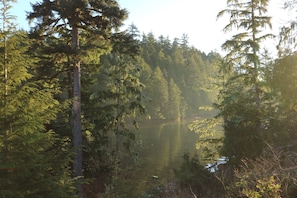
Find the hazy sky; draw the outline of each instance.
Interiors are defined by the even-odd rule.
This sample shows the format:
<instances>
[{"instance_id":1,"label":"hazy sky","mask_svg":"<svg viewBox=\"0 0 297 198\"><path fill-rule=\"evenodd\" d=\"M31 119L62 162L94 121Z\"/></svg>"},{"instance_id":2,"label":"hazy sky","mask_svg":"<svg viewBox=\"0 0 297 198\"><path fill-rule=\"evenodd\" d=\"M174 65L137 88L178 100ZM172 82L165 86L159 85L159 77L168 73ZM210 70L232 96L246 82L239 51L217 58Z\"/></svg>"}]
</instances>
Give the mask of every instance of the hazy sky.
<instances>
[{"instance_id":1,"label":"hazy sky","mask_svg":"<svg viewBox=\"0 0 297 198\"><path fill-rule=\"evenodd\" d=\"M128 25L134 23L141 33L147 33L152 32L157 38L161 35L168 37L172 40L175 38L180 38L184 33L188 35L189 39L189 44L206 53L213 51L220 51L220 47L223 42L231 36L222 32L223 27L227 24L228 18L216 20L216 16L218 12L226 8L226 0L119 0L120 8L126 8L129 13L129 17L125 24ZM19 26L26 29L28 28L28 22L25 20L26 12L31 10L30 2L29 0L18 0L11 12L11 14L16 15ZM271 0L270 10L269 14L273 17L273 24L279 24L285 21L286 13L280 9L283 4L283 0ZM276 32L279 26L275 25L273 30ZM31 2L36 2L32 0Z\"/></svg>"}]
</instances>

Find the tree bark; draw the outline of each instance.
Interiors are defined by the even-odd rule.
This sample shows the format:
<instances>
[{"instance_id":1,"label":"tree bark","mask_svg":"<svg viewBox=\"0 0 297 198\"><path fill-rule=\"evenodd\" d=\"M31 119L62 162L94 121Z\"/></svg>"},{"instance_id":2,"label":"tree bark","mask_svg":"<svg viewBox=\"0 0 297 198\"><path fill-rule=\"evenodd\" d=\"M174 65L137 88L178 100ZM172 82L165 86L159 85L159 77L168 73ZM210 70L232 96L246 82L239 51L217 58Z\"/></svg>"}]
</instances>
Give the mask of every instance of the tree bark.
<instances>
[{"instance_id":1,"label":"tree bark","mask_svg":"<svg viewBox=\"0 0 297 198\"><path fill-rule=\"evenodd\" d=\"M81 77L80 70L80 59L77 53L78 53L79 47L79 37L78 28L75 24L73 27L72 25L72 46L76 54L75 53L74 58L73 85L73 139L73 143L75 151L74 156L73 168L74 172L74 176L78 178L78 182L80 181L83 175L82 170L82 139L81 118L81 86L80 75ZM82 198L83 194L82 185L78 183L78 197Z\"/></svg>"}]
</instances>

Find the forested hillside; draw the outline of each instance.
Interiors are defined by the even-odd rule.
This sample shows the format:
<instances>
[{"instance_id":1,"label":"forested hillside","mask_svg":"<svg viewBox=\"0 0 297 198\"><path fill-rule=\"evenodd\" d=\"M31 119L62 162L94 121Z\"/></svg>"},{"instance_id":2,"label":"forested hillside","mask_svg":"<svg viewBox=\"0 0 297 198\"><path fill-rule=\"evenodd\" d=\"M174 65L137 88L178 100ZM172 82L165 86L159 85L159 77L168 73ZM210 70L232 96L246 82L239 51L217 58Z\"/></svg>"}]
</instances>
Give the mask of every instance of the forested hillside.
<instances>
[{"instance_id":1,"label":"forested hillside","mask_svg":"<svg viewBox=\"0 0 297 198\"><path fill-rule=\"evenodd\" d=\"M149 102L145 103L150 119L169 119L180 120L181 118L192 117L198 114L198 108L202 106L211 105L217 93L215 90L210 90L212 84L212 80L218 73L218 64L220 56L216 53L212 53L206 54L189 45L187 36L185 35L181 38L177 38L172 41L162 36L155 38L153 34L151 33L147 35L142 35L140 42L141 49L140 60L144 71L141 77L142 82L146 85L144 92L149 98Z\"/></svg>"}]
</instances>

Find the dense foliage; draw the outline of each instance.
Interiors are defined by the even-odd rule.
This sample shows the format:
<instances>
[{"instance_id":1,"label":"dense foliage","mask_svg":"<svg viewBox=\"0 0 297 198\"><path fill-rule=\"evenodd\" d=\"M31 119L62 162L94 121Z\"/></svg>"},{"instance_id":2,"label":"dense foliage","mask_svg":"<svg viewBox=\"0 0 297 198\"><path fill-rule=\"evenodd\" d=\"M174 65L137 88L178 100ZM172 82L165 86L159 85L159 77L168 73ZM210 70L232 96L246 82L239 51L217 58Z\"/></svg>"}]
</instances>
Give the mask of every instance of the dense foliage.
<instances>
[{"instance_id":1,"label":"dense foliage","mask_svg":"<svg viewBox=\"0 0 297 198\"><path fill-rule=\"evenodd\" d=\"M162 36L157 38L151 33L141 35L133 24L126 30L118 30L127 16L127 11L119 7L117 1L94 1L45 0L33 5L33 10L27 18L36 22L29 32L15 29L13 17L8 12L12 7L14 0L1 1L0 64L2 68L0 75L0 197L132 197L141 196L127 182L122 174L140 157L134 144L137 137L131 128L136 128L147 119L158 121L178 121L188 118L200 118L189 125L190 129L198 133L200 139L196 147L202 147L207 155L190 158L189 154L184 154L184 161L179 169L175 170L176 181L169 184L182 189L183 195L176 193L177 189L171 189L171 195L209 197L294 197L296 190L296 125L297 121L296 104L296 58L294 38L296 23L290 20L290 26L281 28L278 57L270 57L262 46L264 40L274 38L268 31L271 27L271 17L267 16L269 0L253 0L247 1L227 0L227 9L220 12L218 16L228 15L230 20L223 30L237 32L221 46L227 54L223 57L214 52L206 54L189 45L187 35L171 40ZM226 164L220 166L216 172L212 173L205 169L203 163L216 159L221 155L226 156ZM285 7L294 8L296 1L288 1ZM158 192L153 191L156 196L167 196L163 189ZM212 104L216 111L205 113ZM217 112L215 118L210 117Z\"/></svg>"},{"instance_id":2,"label":"dense foliage","mask_svg":"<svg viewBox=\"0 0 297 198\"><path fill-rule=\"evenodd\" d=\"M220 77L217 81L222 84L218 99L214 106L220 111L215 118L202 122L196 121L189 127L206 136L213 125L222 121L224 135L223 139L215 139L216 143L220 142L222 146L217 151L219 155L228 156L228 163L220 170L215 173L225 189L225 197L295 197L296 187L295 176L296 168L295 164L296 148L295 132L296 127L295 82L295 45L295 21L290 22L290 26L285 26L281 28L279 45L274 47L279 50L279 57L269 57L267 50L263 48L263 41L275 37L268 32L272 25L270 21L271 17L266 15L268 11L269 0L234 1L228 0L226 9L217 14L220 17L226 14L230 17L229 22L223 30L235 32L234 36L221 45L227 52L221 63ZM289 1L284 4L292 9L296 5L296 1ZM210 144L215 140L209 139ZM209 122L210 126L205 125L200 127Z\"/></svg>"},{"instance_id":3,"label":"dense foliage","mask_svg":"<svg viewBox=\"0 0 297 198\"><path fill-rule=\"evenodd\" d=\"M148 118L153 119L170 119L177 120L197 114L197 109L200 104L209 104L210 95L205 90L206 77L214 72L213 62L219 55L214 53L207 55L188 45L186 36L173 42L162 37L157 39L151 34L140 36L133 24L128 30L122 31L118 30L127 13L119 7L116 1L110 1L108 5L102 1L63 1L42 1L33 5L33 10L27 17L36 24L29 32L14 29L13 20L8 11L15 1L2 1L1 54L1 116L1 128L0 153L1 167L0 171L1 197L69 197L80 196L95 197L109 189L114 189L113 193L119 194L120 191L116 189L121 168L126 168L119 164L124 158L132 161L131 146L136 137L128 128L132 124L138 128L137 121ZM137 120L137 116L146 114Z\"/></svg>"}]
</instances>

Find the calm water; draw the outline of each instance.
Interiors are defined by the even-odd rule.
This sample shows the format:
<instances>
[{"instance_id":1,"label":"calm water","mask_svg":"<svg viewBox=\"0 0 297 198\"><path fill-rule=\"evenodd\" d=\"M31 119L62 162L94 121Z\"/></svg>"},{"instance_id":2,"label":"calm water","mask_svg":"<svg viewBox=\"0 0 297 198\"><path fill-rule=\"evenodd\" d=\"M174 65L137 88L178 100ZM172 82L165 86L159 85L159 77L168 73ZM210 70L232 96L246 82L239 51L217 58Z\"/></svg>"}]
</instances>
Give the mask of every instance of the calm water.
<instances>
[{"instance_id":1,"label":"calm water","mask_svg":"<svg viewBox=\"0 0 297 198\"><path fill-rule=\"evenodd\" d=\"M134 179L137 184L139 188L147 188L150 186L154 186L154 184L159 183L165 182L169 180L174 176L173 169L177 169L180 165L182 161L183 154L187 151L193 154L197 152L195 145L198 139L198 135L192 132L189 132L187 128L187 122L174 122L176 123L150 124L146 126L142 126L139 130L139 143L140 153L137 165L133 170L134 175ZM157 176L159 178L154 180L153 176Z\"/></svg>"}]
</instances>

